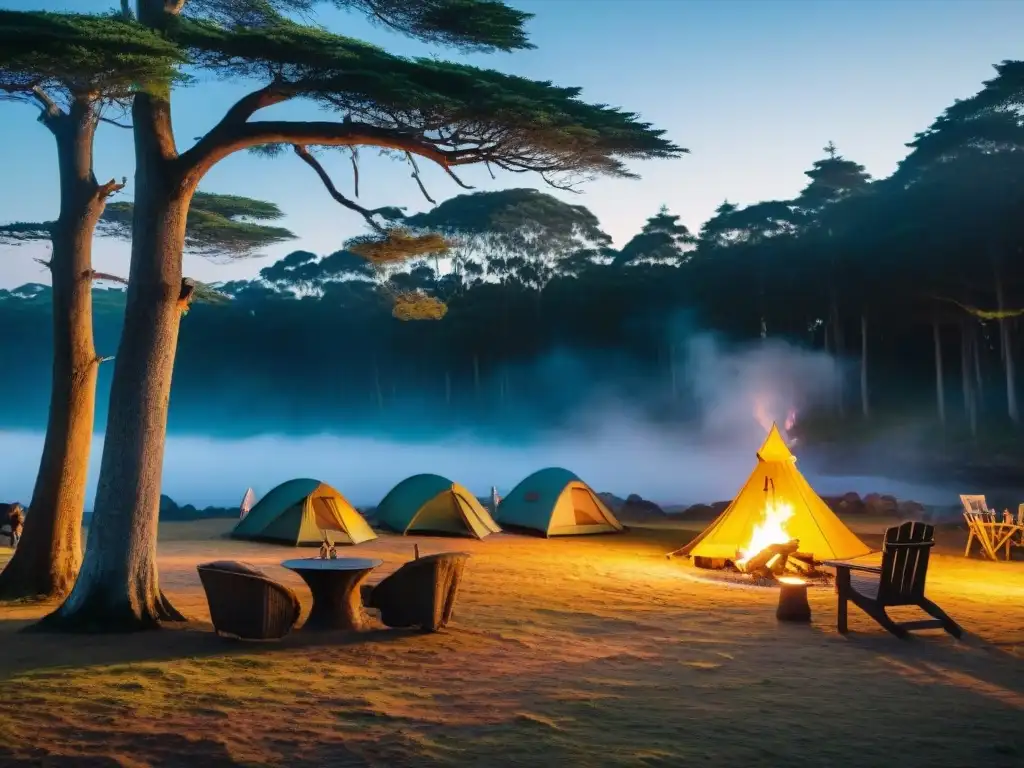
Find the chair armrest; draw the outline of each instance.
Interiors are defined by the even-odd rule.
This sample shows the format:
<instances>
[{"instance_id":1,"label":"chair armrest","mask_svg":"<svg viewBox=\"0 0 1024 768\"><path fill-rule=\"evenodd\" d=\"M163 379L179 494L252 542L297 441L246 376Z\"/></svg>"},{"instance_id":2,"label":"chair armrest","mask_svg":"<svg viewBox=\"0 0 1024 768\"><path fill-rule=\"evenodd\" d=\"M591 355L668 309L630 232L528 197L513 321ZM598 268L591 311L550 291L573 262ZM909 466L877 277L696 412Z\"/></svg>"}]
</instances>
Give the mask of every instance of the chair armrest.
<instances>
[{"instance_id":1,"label":"chair armrest","mask_svg":"<svg viewBox=\"0 0 1024 768\"><path fill-rule=\"evenodd\" d=\"M826 566L838 569L843 569L854 570L877 574L881 574L882 570L880 566L871 566L851 563L844 561L823 561L822 564Z\"/></svg>"}]
</instances>

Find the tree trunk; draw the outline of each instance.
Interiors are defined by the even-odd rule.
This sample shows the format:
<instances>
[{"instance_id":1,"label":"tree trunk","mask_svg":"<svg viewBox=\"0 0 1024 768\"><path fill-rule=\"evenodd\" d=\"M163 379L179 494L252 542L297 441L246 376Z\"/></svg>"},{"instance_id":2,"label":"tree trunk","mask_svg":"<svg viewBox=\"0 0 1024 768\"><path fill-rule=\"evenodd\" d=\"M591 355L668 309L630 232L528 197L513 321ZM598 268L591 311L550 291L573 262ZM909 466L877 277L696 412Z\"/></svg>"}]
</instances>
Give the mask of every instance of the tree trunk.
<instances>
[{"instance_id":1,"label":"tree trunk","mask_svg":"<svg viewBox=\"0 0 1024 768\"><path fill-rule=\"evenodd\" d=\"M37 627L48 630L112 632L157 628L160 621L183 619L160 592L156 560L157 529L169 399L182 306L182 260L187 212L195 185L175 176L169 103L155 95L141 94L135 96L132 108L136 150L136 188L130 274L123 328L114 368L98 487L82 569L71 593L58 610L43 619Z\"/></svg>"},{"instance_id":2,"label":"tree trunk","mask_svg":"<svg viewBox=\"0 0 1024 768\"><path fill-rule=\"evenodd\" d=\"M935 363L937 407L938 415L940 423L944 426L946 421L944 382L940 326L938 320L933 320L933 339Z\"/></svg>"},{"instance_id":3,"label":"tree trunk","mask_svg":"<svg viewBox=\"0 0 1024 768\"><path fill-rule=\"evenodd\" d=\"M977 413L973 388L971 365L971 338L969 330L969 321L964 321L961 327L961 357L962 385L965 411L972 437L977 437Z\"/></svg>"},{"instance_id":4,"label":"tree trunk","mask_svg":"<svg viewBox=\"0 0 1024 768\"><path fill-rule=\"evenodd\" d=\"M1007 399L1007 412L1010 419L1014 424L1019 424L1020 418L1018 403L1016 393L1016 378L1014 354L1012 338L1012 325L1010 320L1002 317L999 320L999 327L1001 347L1001 356L1004 368ZM997 270L996 277L996 287L997 309L1001 313L1004 309L1004 295L1001 277Z\"/></svg>"},{"instance_id":5,"label":"tree trunk","mask_svg":"<svg viewBox=\"0 0 1024 768\"><path fill-rule=\"evenodd\" d=\"M867 360L868 356L867 327L867 320L866 315L862 313L861 318L861 354L860 377L860 387L862 414L866 420L870 415Z\"/></svg>"},{"instance_id":6,"label":"tree trunk","mask_svg":"<svg viewBox=\"0 0 1024 768\"><path fill-rule=\"evenodd\" d=\"M81 532L93 428L98 361L93 340L91 292L92 283L91 248L95 227L104 206L104 197L93 173L93 145L96 122L94 112L87 106L72 103L66 115L43 119L56 137L60 178L61 211L53 229L51 258L53 358L50 406L42 456L21 541L0 577L0 599L65 597L71 590L82 562Z\"/></svg>"},{"instance_id":7,"label":"tree trunk","mask_svg":"<svg viewBox=\"0 0 1024 768\"><path fill-rule=\"evenodd\" d=\"M842 358L845 351L844 338L841 325L841 319L834 287L830 291L830 314L833 331L832 336L836 358L841 368ZM839 419L845 418L845 397L843 377L841 373L836 382L836 402Z\"/></svg>"}]
</instances>

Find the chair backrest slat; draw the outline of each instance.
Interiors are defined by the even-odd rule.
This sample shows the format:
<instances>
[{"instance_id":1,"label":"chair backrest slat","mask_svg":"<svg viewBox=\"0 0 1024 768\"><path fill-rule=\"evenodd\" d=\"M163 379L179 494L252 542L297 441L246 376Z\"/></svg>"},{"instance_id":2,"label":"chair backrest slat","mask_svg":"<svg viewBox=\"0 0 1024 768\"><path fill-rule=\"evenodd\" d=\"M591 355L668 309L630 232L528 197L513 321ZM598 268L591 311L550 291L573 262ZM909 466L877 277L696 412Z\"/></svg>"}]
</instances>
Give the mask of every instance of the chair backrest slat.
<instances>
[{"instance_id":1,"label":"chair backrest slat","mask_svg":"<svg viewBox=\"0 0 1024 768\"><path fill-rule=\"evenodd\" d=\"M930 552L934 542L934 527L922 522L910 521L885 531L878 597L880 602L896 605L910 603L923 596Z\"/></svg>"}]
</instances>

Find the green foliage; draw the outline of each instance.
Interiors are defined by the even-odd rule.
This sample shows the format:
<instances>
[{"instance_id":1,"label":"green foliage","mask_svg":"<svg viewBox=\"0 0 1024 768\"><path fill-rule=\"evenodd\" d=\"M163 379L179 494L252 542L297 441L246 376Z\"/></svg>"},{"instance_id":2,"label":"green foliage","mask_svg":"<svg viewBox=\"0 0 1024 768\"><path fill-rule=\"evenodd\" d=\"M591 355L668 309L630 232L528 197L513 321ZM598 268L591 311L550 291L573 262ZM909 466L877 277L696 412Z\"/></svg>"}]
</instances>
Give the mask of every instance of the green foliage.
<instances>
[{"instance_id":1,"label":"green foliage","mask_svg":"<svg viewBox=\"0 0 1024 768\"><path fill-rule=\"evenodd\" d=\"M187 58L179 48L159 35L136 24L114 16L0 10L0 92L15 94L38 88L108 99L123 98L139 89L162 88L180 76L177 69Z\"/></svg>"},{"instance_id":2,"label":"green foliage","mask_svg":"<svg viewBox=\"0 0 1024 768\"><path fill-rule=\"evenodd\" d=\"M680 216L669 214L667 207L663 206L658 213L647 220L640 233L633 237L614 258L614 265L621 266L629 264L652 263L677 265L686 259L689 251L696 243L696 239L679 220Z\"/></svg>"},{"instance_id":3,"label":"green foliage","mask_svg":"<svg viewBox=\"0 0 1024 768\"><path fill-rule=\"evenodd\" d=\"M288 229L258 223L282 218L283 214L276 204L239 196L196 192L187 217L186 247L193 252L208 257L246 258L252 256L264 247L293 239L295 235ZM126 239L130 239L134 209L132 202L114 202L106 206L99 228L104 235Z\"/></svg>"},{"instance_id":4,"label":"green foliage","mask_svg":"<svg viewBox=\"0 0 1024 768\"><path fill-rule=\"evenodd\" d=\"M227 78L260 78L277 81L280 92L309 100L361 123L418 137L431 145L453 147L459 163L492 161L498 167L535 171L546 176L604 174L633 177L624 160L677 157L685 151L664 137L664 132L638 119L636 115L611 106L589 104L580 99L580 89L553 86L549 81L537 81L461 64L428 59L411 60L386 53L379 48L316 28L283 21L264 27L237 29L180 19L170 29L171 36L192 52L194 63Z\"/></svg>"},{"instance_id":5,"label":"green foliage","mask_svg":"<svg viewBox=\"0 0 1024 768\"><path fill-rule=\"evenodd\" d=\"M279 22L291 13L309 18L318 5L330 5L367 16L370 20L406 35L426 42L452 46L466 51L509 51L534 47L528 41L522 25L533 16L495 0L199 0L186 3L184 11L186 17L210 21L226 27L261 27Z\"/></svg>"}]
</instances>

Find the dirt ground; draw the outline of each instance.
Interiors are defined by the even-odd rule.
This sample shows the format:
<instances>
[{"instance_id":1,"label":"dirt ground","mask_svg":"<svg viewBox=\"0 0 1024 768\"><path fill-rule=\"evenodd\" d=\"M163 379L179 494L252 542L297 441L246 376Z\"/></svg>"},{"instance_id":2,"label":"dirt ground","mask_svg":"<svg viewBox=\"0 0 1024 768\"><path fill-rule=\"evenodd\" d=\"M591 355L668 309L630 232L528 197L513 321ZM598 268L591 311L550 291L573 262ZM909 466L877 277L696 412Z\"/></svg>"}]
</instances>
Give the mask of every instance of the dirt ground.
<instances>
[{"instance_id":1,"label":"dirt ground","mask_svg":"<svg viewBox=\"0 0 1024 768\"><path fill-rule=\"evenodd\" d=\"M309 592L297 576L277 565L296 550L220 539L231 521L162 524L159 549L160 582L179 608L195 620L188 629L109 637L39 636L16 632L46 607L0 606L0 765L236 766L506 766L775 765L856 766L1019 766L1024 764L1024 562L992 563L962 557L963 534L944 531L929 574L928 593L970 632L963 642L935 632L900 642L851 607L851 633L845 638L835 632L835 596L828 590L811 590L812 625L781 625L774 617L776 591L708 583L665 555L695 533L673 528L635 529L626 535L547 540L501 534L482 541L386 537L343 552L384 559L373 581L412 557L414 542L425 553L458 549L472 553L454 624L432 636L378 628L361 634L305 635L300 629L278 643L238 643L214 636L195 565L213 559L246 559L294 588L309 610ZM856 527L874 544L878 526L862 520Z\"/></svg>"}]
</instances>

